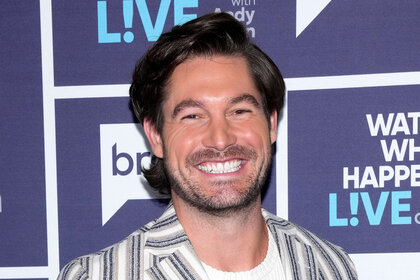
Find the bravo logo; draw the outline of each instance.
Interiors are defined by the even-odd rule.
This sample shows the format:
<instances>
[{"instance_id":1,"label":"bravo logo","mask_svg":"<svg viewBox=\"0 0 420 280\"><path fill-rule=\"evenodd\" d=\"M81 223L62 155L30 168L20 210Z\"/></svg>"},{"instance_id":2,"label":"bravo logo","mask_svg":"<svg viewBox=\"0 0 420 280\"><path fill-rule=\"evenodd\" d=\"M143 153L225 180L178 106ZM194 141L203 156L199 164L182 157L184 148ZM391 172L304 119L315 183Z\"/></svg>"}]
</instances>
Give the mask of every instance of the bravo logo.
<instances>
[{"instance_id":1,"label":"bravo logo","mask_svg":"<svg viewBox=\"0 0 420 280\"><path fill-rule=\"evenodd\" d=\"M101 171L102 225L105 225L112 217L128 200L139 199L163 198L163 196L149 186L141 171L141 167L149 167L151 156L151 149L146 143L144 133L140 124L100 124Z\"/></svg>"},{"instance_id":2,"label":"bravo logo","mask_svg":"<svg viewBox=\"0 0 420 280\"><path fill-rule=\"evenodd\" d=\"M133 19L139 17L145 32L148 41L156 41L162 33L170 8L171 0L161 0L157 13L151 13L145 0L122 0L122 15L112 18L108 18L107 1L97 1L98 38L98 43L121 43L121 32L108 32L108 20L112 21L119 20L123 21L126 30L123 35L123 40L127 43L133 42L134 38L134 34L131 30L133 29ZM197 14L192 14L184 13L184 9L189 8L198 8L198 0L174 0L173 5L174 25L182 24L197 17ZM156 18L154 22L152 22L152 18ZM138 13L134 13L136 9Z\"/></svg>"}]
</instances>

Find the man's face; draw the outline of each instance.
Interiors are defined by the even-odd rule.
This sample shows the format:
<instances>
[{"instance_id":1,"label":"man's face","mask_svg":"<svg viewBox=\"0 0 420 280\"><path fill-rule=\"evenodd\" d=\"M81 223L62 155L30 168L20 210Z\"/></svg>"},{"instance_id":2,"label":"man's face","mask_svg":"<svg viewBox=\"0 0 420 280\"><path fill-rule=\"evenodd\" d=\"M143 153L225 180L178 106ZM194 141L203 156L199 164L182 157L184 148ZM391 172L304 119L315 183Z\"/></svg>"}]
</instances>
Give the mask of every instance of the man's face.
<instances>
[{"instance_id":1,"label":"man's face","mask_svg":"<svg viewBox=\"0 0 420 280\"><path fill-rule=\"evenodd\" d=\"M167 89L168 95L163 105L164 121L162 136L152 129L152 136L148 133L155 154L159 157L163 157L171 183L173 199L181 201L210 213L219 213L243 208L259 198L261 186L264 182L271 160L270 146L276 139L277 114L273 113L270 117L270 125L264 112L261 98L250 75L245 58L237 57L216 56L214 57L198 57L188 60L176 67L172 75ZM146 134L150 125L146 121L145 126Z\"/></svg>"}]
</instances>

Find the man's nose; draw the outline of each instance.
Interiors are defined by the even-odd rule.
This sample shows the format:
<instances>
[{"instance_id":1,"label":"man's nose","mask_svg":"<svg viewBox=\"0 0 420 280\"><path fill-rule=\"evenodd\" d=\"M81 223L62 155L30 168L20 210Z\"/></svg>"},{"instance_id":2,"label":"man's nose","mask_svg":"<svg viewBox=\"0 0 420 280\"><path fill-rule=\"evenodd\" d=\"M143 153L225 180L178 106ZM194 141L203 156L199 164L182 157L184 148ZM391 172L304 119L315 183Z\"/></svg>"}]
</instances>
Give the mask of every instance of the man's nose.
<instances>
[{"instance_id":1,"label":"man's nose","mask_svg":"<svg viewBox=\"0 0 420 280\"><path fill-rule=\"evenodd\" d=\"M236 143L236 137L234 129L229 123L229 121L224 118L212 119L209 125L205 136L203 140L203 145L208 148L212 148L221 151L225 150L228 147Z\"/></svg>"}]
</instances>

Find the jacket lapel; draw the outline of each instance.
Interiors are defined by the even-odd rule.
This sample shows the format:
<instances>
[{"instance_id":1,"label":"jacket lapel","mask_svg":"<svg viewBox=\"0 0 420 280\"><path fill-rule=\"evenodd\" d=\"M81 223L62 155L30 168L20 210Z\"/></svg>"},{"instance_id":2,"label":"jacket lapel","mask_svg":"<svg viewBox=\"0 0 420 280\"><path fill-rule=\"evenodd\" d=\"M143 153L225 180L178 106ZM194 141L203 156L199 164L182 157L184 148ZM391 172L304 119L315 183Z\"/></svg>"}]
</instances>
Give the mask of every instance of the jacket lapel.
<instances>
[{"instance_id":1,"label":"jacket lapel","mask_svg":"<svg viewBox=\"0 0 420 280\"><path fill-rule=\"evenodd\" d=\"M273 235L277 245L286 279L303 280L317 280L317 269L312 246L305 244L299 237L296 227L292 226L288 221L279 218L269 213L265 210L263 210L263 215L270 230Z\"/></svg>"},{"instance_id":2,"label":"jacket lapel","mask_svg":"<svg viewBox=\"0 0 420 280\"><path fill-rule=\"evenodd\" d=\"M151 228L147 231L145 239L144 255L145 279L187 279L189 280L208 279L204 269L189 240L182 226L176 216L173 206L169 205L167 209Z\"/></svg>"}]
</instances>

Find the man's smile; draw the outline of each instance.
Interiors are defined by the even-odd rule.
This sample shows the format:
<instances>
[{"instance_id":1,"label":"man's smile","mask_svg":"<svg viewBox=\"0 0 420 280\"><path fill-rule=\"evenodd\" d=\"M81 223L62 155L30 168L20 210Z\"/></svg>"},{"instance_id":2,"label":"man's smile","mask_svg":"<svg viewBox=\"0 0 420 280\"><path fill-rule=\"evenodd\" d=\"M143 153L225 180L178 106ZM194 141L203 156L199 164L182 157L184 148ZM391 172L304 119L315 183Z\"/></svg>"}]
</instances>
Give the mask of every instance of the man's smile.
<instances>
[{"instance_id":1,"label":"man's smile","mask_svg":"<svg viewBox=\"0 0 420 280\"><path fill-rule=\"evenodd\" d=\"M217 174L228 173L232 173L237 171L241 168L243 161L241 160L227 160L229 161L221 162L208 162L202 163L198 165L197 166L198 169L206 173Z\"/></svg>"}]
</instances>

